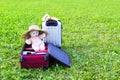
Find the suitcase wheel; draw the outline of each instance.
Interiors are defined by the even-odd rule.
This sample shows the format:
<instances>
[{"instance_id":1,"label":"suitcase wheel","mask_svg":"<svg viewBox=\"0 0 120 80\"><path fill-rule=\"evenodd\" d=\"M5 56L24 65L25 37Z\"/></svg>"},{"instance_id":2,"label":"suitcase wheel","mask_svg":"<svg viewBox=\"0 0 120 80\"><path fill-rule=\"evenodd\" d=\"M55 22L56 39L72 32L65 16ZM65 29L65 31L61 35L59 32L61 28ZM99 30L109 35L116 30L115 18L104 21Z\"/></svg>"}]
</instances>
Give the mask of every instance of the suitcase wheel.
<instances>
[{"instance_id":1,"label":"suitcase wheel","mask_svg":"<svg viewBox=\"0 0 120 80\"><path fill-rule=\"evenodd\" d=\"M24 58L22 54L20 57L20 61L23 62L24 60Z\"/></svg>"},{"instance_id":2,"label":"suitcase wheel","mask_svg":"<svg viewBox=\"0 0 120 80\"><path fill-rule=\"evenodd\" d=\"M45 61L49 59L49 55L47 53L46 55L45 53L44 58Z\"/></svg>"},{"instance_id":3,"label":"suitcase wheel","mask_svg":"<svg viewBox=\"0 0 120 80\"><path fill-rule=\"evenodd\" d=\"M47 70L48 69L48 65L47 65L43 67L43 70Z\"/></svg>"}]
</instances>

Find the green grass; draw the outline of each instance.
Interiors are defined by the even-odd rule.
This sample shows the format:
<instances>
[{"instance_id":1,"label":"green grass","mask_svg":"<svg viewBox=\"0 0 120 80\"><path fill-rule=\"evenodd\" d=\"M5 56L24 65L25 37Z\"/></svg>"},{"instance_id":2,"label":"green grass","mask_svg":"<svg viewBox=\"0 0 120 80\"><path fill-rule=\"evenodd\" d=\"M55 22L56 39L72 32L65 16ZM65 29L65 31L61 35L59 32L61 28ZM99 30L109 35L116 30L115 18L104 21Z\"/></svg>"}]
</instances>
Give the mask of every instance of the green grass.
<instances>
[{"instance_id":1,"label":"green grass","mask_svg":"<svg viewBox=\"0 0 120 80\"><path fill-rule=\"evenodd\" d=\"M120 0L65 0L1 0L0 3L0 73L0 80L119 80L120 78ZM45 13L47 13L58 18L62 21L63 25L63 29L62 31L63 37L62 49L68 53L71 59L71 68L68 68L63 66L59 64L54 65L46 71L44 71L41 69L21 69L19 63L19 54L21 50L24 43L25 42L21 39L21 35L27 30L29 25L36 24L40 26L41 26L41 19Z\"/></svg>"}]
</instances>

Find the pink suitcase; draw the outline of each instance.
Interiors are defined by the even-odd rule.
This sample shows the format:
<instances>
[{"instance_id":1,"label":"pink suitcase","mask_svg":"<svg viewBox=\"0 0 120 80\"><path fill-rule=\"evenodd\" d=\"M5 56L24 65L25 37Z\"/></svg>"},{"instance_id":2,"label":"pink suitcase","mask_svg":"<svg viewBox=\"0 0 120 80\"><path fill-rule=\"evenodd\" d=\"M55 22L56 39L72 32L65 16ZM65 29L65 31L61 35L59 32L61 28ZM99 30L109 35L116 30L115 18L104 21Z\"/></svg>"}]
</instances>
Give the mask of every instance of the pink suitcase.
<instances>
[{"instance_id":1,"label":"pink suitcase","mask_svg":"<svg viewBox=\"0 0 120 80\"><path fill-rule=\"evenodd\" d=\"M63 64L68 67L69 67L71 66L70 61L69 55L65 52L59 48L49 43L47 43L46 48L45 50L40 51L40 52L35 54L34 50L30 47L32 46L30 45L25 44L22 51L21 50L20 57L20 64L21 68L41 68L45 69L45 70L49 67L56 61L57 61Z\"/></svg>"},{"instance_id":2,"label":"pink suitcase","mask_svg":"<svg viewBox=\"0 0 120 80\"><path fill-rule=\"evenodd\" d=\"M46 49L39 52L40 53L35 53L34 51L31 47L31 45L29 45L25 44L22 51L21 50L20 58L20 62L21 68L41 68L45 69L48 68L49 64L49 58L48 51L48 47L46 44Z\"/></svg>"}]
</instances>

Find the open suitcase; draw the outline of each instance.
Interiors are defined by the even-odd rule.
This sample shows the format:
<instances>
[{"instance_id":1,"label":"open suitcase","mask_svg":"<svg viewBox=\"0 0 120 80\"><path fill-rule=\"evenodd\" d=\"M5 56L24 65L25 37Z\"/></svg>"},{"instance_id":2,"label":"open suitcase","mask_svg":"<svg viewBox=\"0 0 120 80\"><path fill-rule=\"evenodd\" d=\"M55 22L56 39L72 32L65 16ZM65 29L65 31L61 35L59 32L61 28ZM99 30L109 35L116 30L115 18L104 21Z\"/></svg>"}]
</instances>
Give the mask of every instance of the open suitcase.
<instances>
[{"instance_id":1,"label":"open suitcase","mask_svg":"<svg viewBox=\"0 0 120 80\"><path fill-rule=\"evenodd\" d=\"M50 19L46 20L48 21L43 21L42 24L42 29L48 32L48 35L45 40L47 43L50 43L58 47L61 47L62 39L62 24L60 20Z\"/></svg>"},{"instance_id":2,"label":"open suitcase","mask_svg":"<svg viewBox=\"0 0 120 80\"><path fill-rule=\"evenodd\" d=\"M49 43L46 45L46 49L39 52L40 53L35 54L35 52L31 49L31 45L29 45L25 44L22 51L21 50L20 57L20 64L21 68L40 68L47 69L50 65L50 64L54 63L52 61L54 60L55 62L55 60L59 62L60 63L61 63L66 66L69 67L71 66L70 61L68 54L59 48Z\"/></svg>"},{"instance_id":3,"label":"open suitcase","mask_svg":"<svg viewBox=\"0 0 120 80\"><path fill-rule=\"evenodd\" d=\"M34 51L31 47L31 45L29 45L25 44L20 54L20 66L23 68L44 68L42 69L48 68L49 62L48 48L47 44L46 47L46 49L36 53Z\"/></svg>"}]
</instances>

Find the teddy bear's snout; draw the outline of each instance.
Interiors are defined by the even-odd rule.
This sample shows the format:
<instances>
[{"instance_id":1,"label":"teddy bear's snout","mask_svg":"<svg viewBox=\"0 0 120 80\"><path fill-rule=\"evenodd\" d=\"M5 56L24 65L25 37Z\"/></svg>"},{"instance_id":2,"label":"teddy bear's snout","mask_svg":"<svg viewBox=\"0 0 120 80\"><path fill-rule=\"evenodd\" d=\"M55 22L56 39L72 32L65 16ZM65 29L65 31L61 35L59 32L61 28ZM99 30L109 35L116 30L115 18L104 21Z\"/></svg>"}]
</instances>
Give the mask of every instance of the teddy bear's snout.
<instances>
[{"instance_id":1,"label":"teddy bear's snout","mask_svg":"<svg viewBox=\"0 0 120 80\"><path fill-rule=\"evenodd\" d=\"M39 35L36 34L35 36L37 37Z\"/></svg>"}]
</instances>

